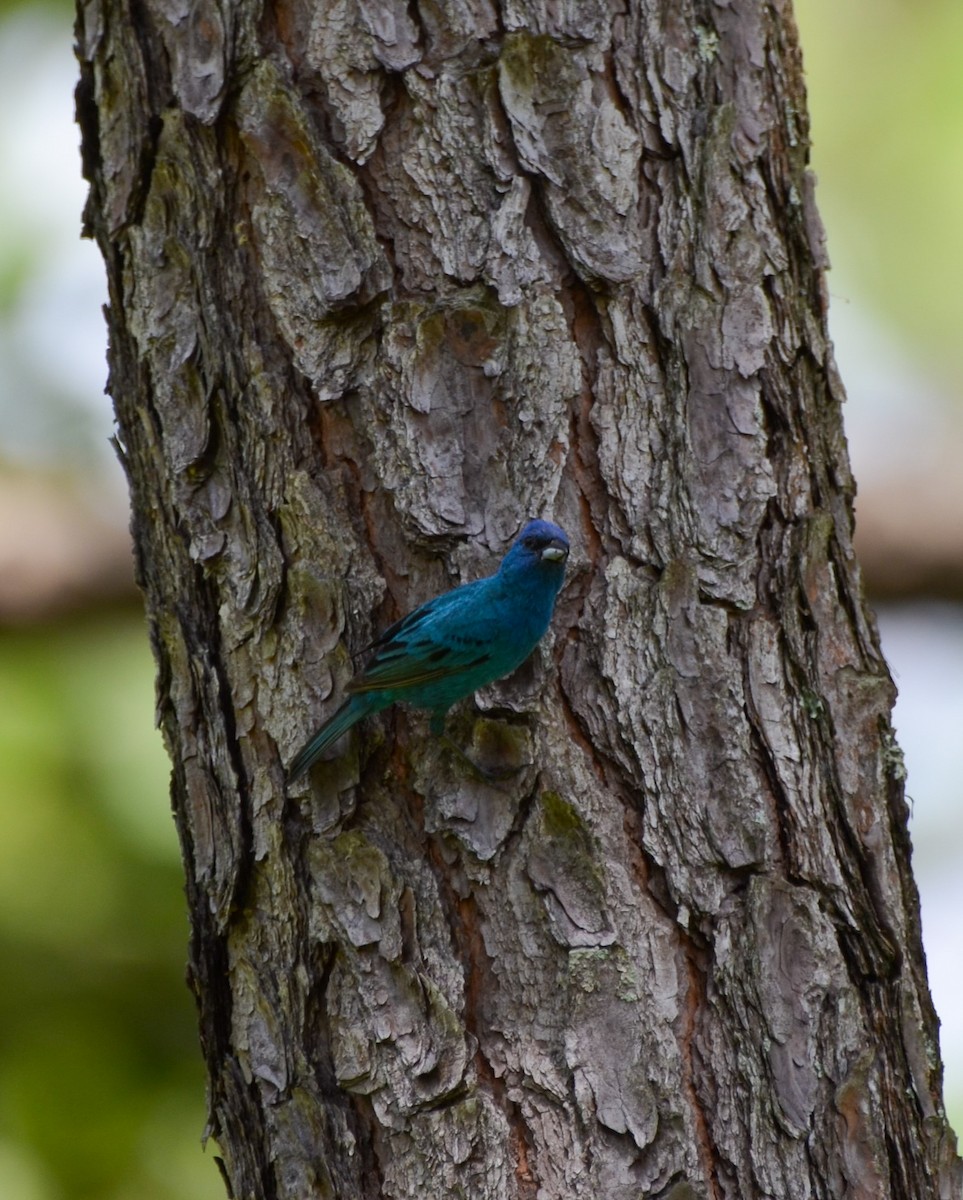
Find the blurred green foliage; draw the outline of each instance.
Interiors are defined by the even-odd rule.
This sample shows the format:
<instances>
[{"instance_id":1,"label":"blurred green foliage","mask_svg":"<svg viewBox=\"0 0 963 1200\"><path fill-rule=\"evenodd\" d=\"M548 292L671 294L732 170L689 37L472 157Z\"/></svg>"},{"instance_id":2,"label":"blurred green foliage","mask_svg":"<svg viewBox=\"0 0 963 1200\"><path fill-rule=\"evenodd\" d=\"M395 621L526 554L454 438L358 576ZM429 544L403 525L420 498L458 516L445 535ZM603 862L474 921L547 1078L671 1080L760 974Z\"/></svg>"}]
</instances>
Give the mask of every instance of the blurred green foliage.
<instances>
[{"instance_id":1,"label":"blurred green foliage","mask_svg":"<svg viewBox=\"0 0 963 1200\"><path fill-rule=\"evenodd\" d=\"M34 11L49 12L61 15L68 21L72 20L75 9L74 0L0 0L0 18L8 14L27 9Z\"/></svg>"},{"instance_id":2,"label":"blurred green foliage","mask_svg":"<svg viewBox=\"0 0 963 1200\"><path fill-rule=\"evenodd\" d=\"M183 979L188 931L178 848L168 800L169 766L152 719L152 666L141 614L123 610L41 628L0 631L0 692L5 702L0 730L0 954L5 982L0 995L0 1192L9 1200L198 1200L224 1196L211 1146L205 1156L200 1144L205 1119L203 1070L196 1038L194 1006Z\"/></svg>"},{"instance_id":3,"label":"blurred green foliage","mask_svg":"<svg viewBox=\"0 0 963 1200\"><path fill-rule=\"evenodd\" d=\"M807 78L818 205L829 234L830 287L835 304L856 297L924 355L930 368L963 395L963 342L960 338L960 277L963 266L963 61L963 4L954 0L795 0Z\"/></svg>"}]
</instances>

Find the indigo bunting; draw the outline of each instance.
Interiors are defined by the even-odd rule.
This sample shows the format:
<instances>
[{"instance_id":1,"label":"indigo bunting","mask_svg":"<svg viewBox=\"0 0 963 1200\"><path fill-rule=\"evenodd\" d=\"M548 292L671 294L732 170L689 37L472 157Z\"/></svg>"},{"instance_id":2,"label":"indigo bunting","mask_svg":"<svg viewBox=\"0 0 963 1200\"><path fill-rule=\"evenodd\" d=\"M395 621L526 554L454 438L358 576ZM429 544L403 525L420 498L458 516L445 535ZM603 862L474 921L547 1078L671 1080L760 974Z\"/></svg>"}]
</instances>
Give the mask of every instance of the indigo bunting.
<instances>
[{"instance_id":1,"label":"indigo bunting","mask_svg":"<svg viewBox=\"0 0 963 1200\"><path fill-rule=\"evenodd\" d=\"M570 549L567 537L558 526L542 520L531 520L525 525L495 574L456 588L427 602L388 628L367 648L373 652L365 668L347 684L348 698L296 755L288 771L289 783L303 774L332 743L362 718L400 701L431 711L431 733L442 736L446 711L457 701L515 670L532 652L549 625Z\"/></svg>"}]
</instances>

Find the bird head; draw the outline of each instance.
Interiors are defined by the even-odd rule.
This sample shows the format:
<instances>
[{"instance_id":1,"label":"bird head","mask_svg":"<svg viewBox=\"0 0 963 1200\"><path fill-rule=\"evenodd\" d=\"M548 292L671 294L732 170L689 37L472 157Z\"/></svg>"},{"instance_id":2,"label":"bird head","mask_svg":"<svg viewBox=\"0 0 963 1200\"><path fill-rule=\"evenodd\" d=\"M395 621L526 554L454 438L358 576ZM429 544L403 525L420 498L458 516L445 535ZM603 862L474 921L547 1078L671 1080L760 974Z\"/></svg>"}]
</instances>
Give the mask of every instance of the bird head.
<instances>
[{"instance_id":1,"label":"bird head","mask_svg":"<svg viewBox=\"0 0 963 1200\"><path fill-rule=\"evenodd\" d=\"M511 573L518 571L530 572L534 568L554 579L560 584L570 547L567 536L561 528L547 521L537 519L527 522L503 560L501 570Z\"/></svg>"}]
</instances>

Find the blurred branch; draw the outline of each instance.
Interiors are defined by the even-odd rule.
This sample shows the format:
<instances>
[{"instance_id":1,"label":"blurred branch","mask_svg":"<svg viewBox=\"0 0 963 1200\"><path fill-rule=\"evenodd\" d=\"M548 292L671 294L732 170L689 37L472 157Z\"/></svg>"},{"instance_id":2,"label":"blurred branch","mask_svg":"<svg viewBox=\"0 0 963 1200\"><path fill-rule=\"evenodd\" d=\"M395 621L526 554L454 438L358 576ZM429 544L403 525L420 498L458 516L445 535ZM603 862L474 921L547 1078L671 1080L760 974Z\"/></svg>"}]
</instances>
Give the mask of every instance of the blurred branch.
<instances>
[{"instance_id":1,"label":"blurred branch","mask_svg":"<svg viewBox=\"0 0 963 1200\"><path fill-rule=\"evenodd\" d=\"M857 501L856 547L870 597L881 599L913 599L930 598L963 601L963 478L959 473L959 451L950 447L938 457L947 459L946 463L907 462L905 472L859 486Z\"/></svg>"},{"instance_id":2,"label":"blurred branch","mask_svg":"<svg viewBox=\"0 0 963 1200\"><path fill-rule=\"evenodd\" d=\"M963 476L959 467L963 454L963 425L952 405L935 398L924 377L913 375L894 384L898 405L888 400L884 383L871 377L859 383L859 401L851 405L846 419L853 450L853 467L857 484L855 545L870 597L882 600L933 599L963 601ZM892 368L899 376L898 362Z\"/></svg>"},{"instance_id":3,"label":"blurred branch","mask_svg":"<svg viewBox=\"0 0 963 1200\"><path fill-rule=\"evenodd\" d=\"M91 489L74 478L60 474L5 470L0 473L0 623L21 623L43 619L74 608L135 595L129 532L104 498L91 495Z\"/></svg>"},{"instance_id":4,"label":"blurred branch","mask_svg":"<svg viewBox=\"0 0 963 1200\"><path fill-rule=\"evenodd\" d=\"M0 623L17 624L46 620L61 613L106 602L136 598L129 533L125 526L126 511L108 495L94 493L90 484L64 473L6 469L0 471ZM910 454L901 466L863 473L857 499L856 545L869 597L876 599L963 599L963 477L958 469L963 446L951 437L924 457Z\"/></svg>"}]
</instances>

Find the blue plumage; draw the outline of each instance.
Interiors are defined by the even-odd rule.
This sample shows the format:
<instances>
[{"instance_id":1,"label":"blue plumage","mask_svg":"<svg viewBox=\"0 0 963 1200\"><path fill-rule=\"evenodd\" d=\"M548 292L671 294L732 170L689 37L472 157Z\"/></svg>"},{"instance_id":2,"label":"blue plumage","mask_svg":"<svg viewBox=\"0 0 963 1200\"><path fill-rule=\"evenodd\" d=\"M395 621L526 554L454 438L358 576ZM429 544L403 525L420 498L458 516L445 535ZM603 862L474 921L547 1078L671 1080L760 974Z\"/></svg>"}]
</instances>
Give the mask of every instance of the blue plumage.
<instances>
[{"instance_id":1,"label":"blue plumage","mask_svg":"<svg viewBox=\"0 0 963 1200\"><path fill-rule=\"evenodd\" d=\"M443 732L445 714L454 703L482 687L511 673L529 656L548 627L563 577L570 544L563 530L548 522L534 519L526 524L494 575L461 586L425 603L384 631L369 647L373 654L363 671L347 685L348 698L297 754L288 771L289 782L298 778L347 730L364 717L401 701L432 712L431 730L437 735Z\"/></svg>"}]
</instances>

